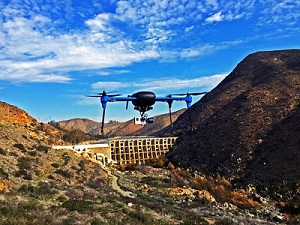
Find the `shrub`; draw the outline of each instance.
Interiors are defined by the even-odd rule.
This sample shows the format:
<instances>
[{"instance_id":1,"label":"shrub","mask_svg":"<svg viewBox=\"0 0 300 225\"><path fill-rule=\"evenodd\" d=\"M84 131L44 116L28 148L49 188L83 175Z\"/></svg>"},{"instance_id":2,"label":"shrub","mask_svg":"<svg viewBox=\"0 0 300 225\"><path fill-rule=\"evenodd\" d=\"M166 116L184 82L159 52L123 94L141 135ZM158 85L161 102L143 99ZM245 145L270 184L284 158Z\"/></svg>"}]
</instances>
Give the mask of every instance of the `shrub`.
<instances>
[{"instance_id":1,"label":"shrub","mask_svg":"<svg viewBox=\"0 0 300 225\"><path fill-rule=\"evenodd\" d=\"M59 174L66 178L72 178L73 177L73 173L70 172L70 171L59 169L60 170L56 170L55 173Z\"/></svg>"},{"instance_id":2,"label":"shrub","mask_svg":"<svg viewBox=\"0 0 300 225\"><path fill-rule=\"evenodd\" d=\"M42 145L40 145L36 147L36 150L39 151L46 153L48 153L48 152L50 149L50 147Z\"/></svg>"},{"instance_id":3,"label":"shrub","mask_svg":"<svg viewBox=\"0 0 300 225\"><path fill-rule=\"evenodd\" d=\"M209 176L208 178L199 176L193 179L192 182L192 186L197 189L200 190L206 190L212 194L218 201L223 202L228 202L240 207L250 208L251 207L256 207L260 205L258 202L253 201L253 199L249 198L248 197L246 193L236 191L232 190L232 186L230 182L224 177L222 177L218 175L216 179L213 179L213 178Z\"/></svg>"},{"instance_id":4,"label":"shrub","mask_svg":"<svg viewBox=\"0 0 300 225\"><path fill-rule=\"evenodd\" d=\"M13 146L21 150L22 151L26 151L25 146L22 144L14 144Z\"/></svg>"},{"instance_id":5,"label":"shrub","mask_svg":"<svg viewBox=\"0 0 300 225\"><path fill-rule=\"evenodd\" d=\"M59 164L57 163L52 163L51 166L55 168L59 168Z\"/></svg>"},{"instance_id":6,"label":"shrub","mask_svg":"<svg viewBox=\"0 0 300 225\"><path fill-rule=\"evenodd\" d=\"M130 164L126 164L125 169L125 170L132 171L139 169L138 168L138 166L137 165L133 163L128 163Z\"/></svg>"},{"instance_id":7,"label":"shrub","mask_svg":"<svg viewBox=\"0 0 300 225\"><path fill-rule=\"evenodd\" d=\"M84 160L80 160L80 163L79 161L78 165L83 171L85 168L85 161Z\"/></svg>"},{"instance_id":8,"label":"shrub","mask_svg":"<svg viewBox=\"0 0 300 225\"><path fill-rule=\"evenodd\" d=\"M122 172L124 172L126 167L125 166L124 164L120 164L118 169Z\"/></svg>"},{"instance_id":9,"label":"shrub","mask_svg":"<svg viewBox=\"0 0 300 225\"><path fill-rule=\"evenodd\" d=\"M37 152L35 151L29 151L28 154L33 157L36 157L37 156Z\"/></svg>"},{"instance_id":10,"label":"shrub","mask_svg":"<svg viewBox=\"0 0 300 225\"><path fill-rule=\"evenodd\" d=\"M8 179L9 175L9 174L5 172L1 167L0 169L0 177L6 179Z\"/></svg>"},{"instance_id":11,"label":"shrub","mask_svg":"<svg viewBox=\"0 0 300 225\"><path fill-rule=\"evenodd\" d=\"M27 136L23 134L22 137L25 139L27 139Z\"/></svg>"},{"instance_id":12,"label":"shrub","mask_svg":"<svg viewBox=\"0 0 300 225\"><path fill-rule=\"evenodd\" d=\"M70 131L65 131L63 138L63 140L69 143L76 144L80 143L81 142L89 140L89 137L82 131L78 129L74 129Z\"/></svg>"},{"instance_id":13,"label":"shrub","mask_svg":"<svg viewBox=\"0 0 300 225\"><path fill-rule=\"evenodd\" d=\"M99 225L106 224L104 223L99 219L98 218L94 219L91 223L91 225Z\"/></svg>"},{"instance_id":14,"label":"shrub","mask_svg":"<svg viewBox=\"0 0 300 225\"><path fill-rule=\"evenodd\" d=\"M20 170L26 170L31 169L31 158L27 157L21 157L18 159L18 163L17 164Z\"/></svg>"},{"instance_id":15,"label":"shrub","mask_svg":"<svg viewBox=\"0 0 300 225\"><path fill-rule=\"evenodd\" d=\"M231 181L228 181L223 175L222 178L219 174L217 177L216 183L217 181L217 184L222 185L226 187L230 187L233 185L229 182Z\"/></svg>"},{"instance_id":16,"label":"shrub","mask_svg":"<svg viewBox=\"0 0 300 225\"><path fill-rule=\"evenodd\" d=\"M168 168L172 170L176 169L175 168L175 167L170 161L168 164Z\"/></svg>"},{"instance_id":17,"label":"shrub","mask_svg":"<svg viewBox=\"0 0 300 225\"><path fill-rule=\"evenodd\" d=\"M7 151L0 147L0 154L1 154L5 156L7 155Z\"/></svg>"},{"instance_id":18,"label":"shrub","mask_svg":"<svg viewBox=\"0 0 300 225\"><path fill-rule=\"evenodd\" d=\"M93 212L93 206L94 202L90 201L81 200L71 199L64 202L63 201L62 207L65 208L70 211L77 211L78 213L82 213Z\"/></svg>"}]
</instances>

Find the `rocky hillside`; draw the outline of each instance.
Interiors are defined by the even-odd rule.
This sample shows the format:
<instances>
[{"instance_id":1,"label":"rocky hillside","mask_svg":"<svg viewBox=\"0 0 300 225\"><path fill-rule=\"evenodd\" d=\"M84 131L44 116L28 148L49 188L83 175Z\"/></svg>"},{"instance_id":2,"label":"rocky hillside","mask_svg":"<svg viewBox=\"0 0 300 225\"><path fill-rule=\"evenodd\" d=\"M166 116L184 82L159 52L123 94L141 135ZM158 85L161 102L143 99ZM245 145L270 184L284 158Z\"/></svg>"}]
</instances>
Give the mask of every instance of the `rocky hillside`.
<instances>
[{"instance_id":1,"label":"rocky hillside","mask_svg":"<svg viewBox=\"0 0 300 225\"><path fill-rule=\"evenodd\" d=\"M6 122L0 124L0 224L13 225L42 225L51 224L55 225L68 224L80 225L85 224L141 224L145 225L160 224L257 224L261 225L268 224L275 225L277 221L286 221L279 209L272 206L273 202L266 198L254 199L251 192L235 189L228 180L223 177L205 177L198 174L192 174L187 170L176 168L171 164L164 168L156 168L144 165L130 165L122 167L105 167L86 154L80 155L68 150L55 150L51 148L51 144L59 144L60 140L56 135L44 128L44 124L35 123L27 124ZM159 161L153 161L155 167L164 166L161 158ZM117 168L127 170L126 172L115 171ZM298 221L292 215L290 221ZM130 198L122 193L131 193Z\"/></svg>"},{"instance_id":2,"label":"rocky hillside","mask_svg":"<svg viewBox=\"0 0 300 225\"><path fill-rule=\"evenodd\" d=\"M233 179L252 184L261 184L261 187L267 188L289 184L293 188L300 183L300 122L299 118L300 110L300 50L287 50L283 51L258 52L250 55L240 62L234 70L213 90L192 106L191 111L195 128L180 139L177 147L169 156L170 160L178 164L211 174L222 174ZM179 130L183 127L188 126L188 116L185 112L175 123L175 130ZM275 189L270 188L270 192Z\"/></svg>"},{"instance_id":3,"label":"rocky hillside","mask_svg":"<svg viewBox=\"0 0 300 225\"><path fill-rule=\"evenodd\" d=\"M0 123L23 124L36 124L39 122L23 110L15 106L0 101Z\"/></svg>"},{"instance_id":4,"label":"rocky hillside","mask_svg":"<svg viewBox=\"0 0 300 225\"><path fill-rule=\"evenodd\" d=\"M146 126L136 125L134 124L133 119L125 122L112 122L106 123L104 127L104 131L105 135L110 137L117 136L144 136L151 135L160 134L163 129L170 125L170 121L169 114L164 114L153 117L155 123L149 124L144 125ZM74 129L78 129L86 133L93 135L98 135L100 131L101 123L86 119L75 118L75 119L60 121L58 123L61 128L69 130ZM176 121L176 120L186 109L182 109L172 113L172 121Z\"/></svg>"}]
</instances>

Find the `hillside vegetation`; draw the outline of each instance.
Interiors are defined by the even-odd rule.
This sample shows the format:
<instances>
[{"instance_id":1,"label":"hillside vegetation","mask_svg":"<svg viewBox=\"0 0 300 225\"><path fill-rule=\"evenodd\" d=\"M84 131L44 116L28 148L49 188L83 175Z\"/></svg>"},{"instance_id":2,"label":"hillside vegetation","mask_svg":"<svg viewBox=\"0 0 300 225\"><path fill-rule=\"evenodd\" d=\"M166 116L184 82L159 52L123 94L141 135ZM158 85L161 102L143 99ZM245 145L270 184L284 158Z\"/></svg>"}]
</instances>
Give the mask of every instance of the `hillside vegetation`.
<instances>
[{"instance_id":1,"label":"hillside vegetation","mask_svg":"<svg viewBox=\"0 0 300 225\"><path fill-rule=\"evenodd\" d=\"M68 150L55 150L51 148L52 144L63 144L55 128L45 124L20 122L12 124L6 121L0 125L0 223L8 225L79 224L179 224L275 224L275 221L285 221L286 219L273 204L271 200L254 196L252 192L235 188L225 177L212 177L194 173L176 167L164 159L154 159L147 165L133 165L105 167L86 154L80 155ZM117 176L119 188L112 185L112 178ZM132 197L122 196L123 191L132 193ZM287 221L295 221L296 217L290 216Z\"/></svg>"}]
</instances>

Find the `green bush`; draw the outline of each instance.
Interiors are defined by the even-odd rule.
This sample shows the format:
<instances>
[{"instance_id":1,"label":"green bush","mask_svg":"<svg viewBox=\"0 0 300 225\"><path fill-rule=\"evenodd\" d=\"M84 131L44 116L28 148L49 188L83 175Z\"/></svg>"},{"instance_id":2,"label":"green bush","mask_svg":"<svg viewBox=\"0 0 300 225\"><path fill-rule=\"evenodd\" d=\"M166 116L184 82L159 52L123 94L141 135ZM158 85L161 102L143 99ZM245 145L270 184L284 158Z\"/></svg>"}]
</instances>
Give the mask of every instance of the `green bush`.
<instances>
[{"instance_id":1,"label":"green bush","mask_svg":"<svg viewBox=\"0 0 300 225\"><path fill-rule=\"evenodd\" d=\"M71 199L66 201L62 204L63 209L64 208L65 208L70 211L77 211L79 213L83 213L92 212L94 211L93 206L94 202L90 201L81 200Z\"/></svg>"},{"instance_id":2,"label":"green bush","mask_svg":"<svg viewBox=\"0 0 300 225\"><path fill-rule=\"evenodd\" d=\"M59 168L59 164L57 163L52 163L51 166L55 168Z\"/></svg>"},{"instance_id":3,"label":"green bush","mask_svg":"<svg viewBox=\"0 0 300 225\"><path fill-rule=\"evenodd\" d=\"M22 137L25 139L27 139L27 136L23 134Z\"/></svg>"},{"instance_id":4,"label":"green bush","mask_svg":"<svg viewBox=\"0 0 300 225\"><path fill-rule=\"evenodd\" d=\"M66 178L72 178L73 177L73 173L69 171L60 169L58 170L56 170L55 173L59 174Z\"/></svg>"},{"instance_id":5,"label":"green bush","mask_svg":"<svg viewBox=\"0 0 300 225\"><path fill-rule=\"evenodd\" d=\"M35 151L29 151L28 154L33 157L36 157L37 156L37 152Z\"/></svg>"},{"instance_id":6,"label":"green bush","mask_svg":"<svg viewBox=\"0 0 300 225\"><path fill-rule=\"evenodd\" d=\"M36 150L39 151L46 153L48 153L48 152L50 149L50 147L42 145L40 145L36 147Z\"/></svg>"},{"instance_id":7,"label":"green bush","mask_svg":"<svg viewBox=\"0 0 300 225\"><path fill-rule=\"evenodd\" d=\"M69 143L76 144L89 140L88 134L87 136L83 131L82 131L78 129L74 129L70 131L65 131L65 132L63 136L63 140Z\"/></svg>"},{"instance_id":8,"label":"green bush","mask_svg":"<svg viewBox=\"0 0 300 225\"><path fill-rule=\"evenodd\" d=\"M13 146L23 151L26 151L26 149L24 145L22 144L14 144Z\"/></svg>"}]
</instances>

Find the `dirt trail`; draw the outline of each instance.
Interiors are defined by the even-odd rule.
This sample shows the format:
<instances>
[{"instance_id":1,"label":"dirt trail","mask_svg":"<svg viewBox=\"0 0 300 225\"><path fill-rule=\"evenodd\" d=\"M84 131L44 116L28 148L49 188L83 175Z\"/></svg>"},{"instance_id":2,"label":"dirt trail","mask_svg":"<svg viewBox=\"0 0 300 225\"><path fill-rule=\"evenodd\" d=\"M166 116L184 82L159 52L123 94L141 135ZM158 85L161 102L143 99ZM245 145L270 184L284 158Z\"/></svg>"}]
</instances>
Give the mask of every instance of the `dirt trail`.
<instances>
[{"instance_id":1,"label":"dirt trail","mask_svg":"<svg viewBox=\"0 0 300 225\"><path fill-rule=\"evenodd\" d=\"M110 170L107 171L107 172L110 178L111 178L111 182L110 183L111 187L125 197L135 198L134 197L136 196L131 192L122 190L120 186L119 187L117 180L118 182L118 177L112 174Z\"/></svg>"}]
</instances>

